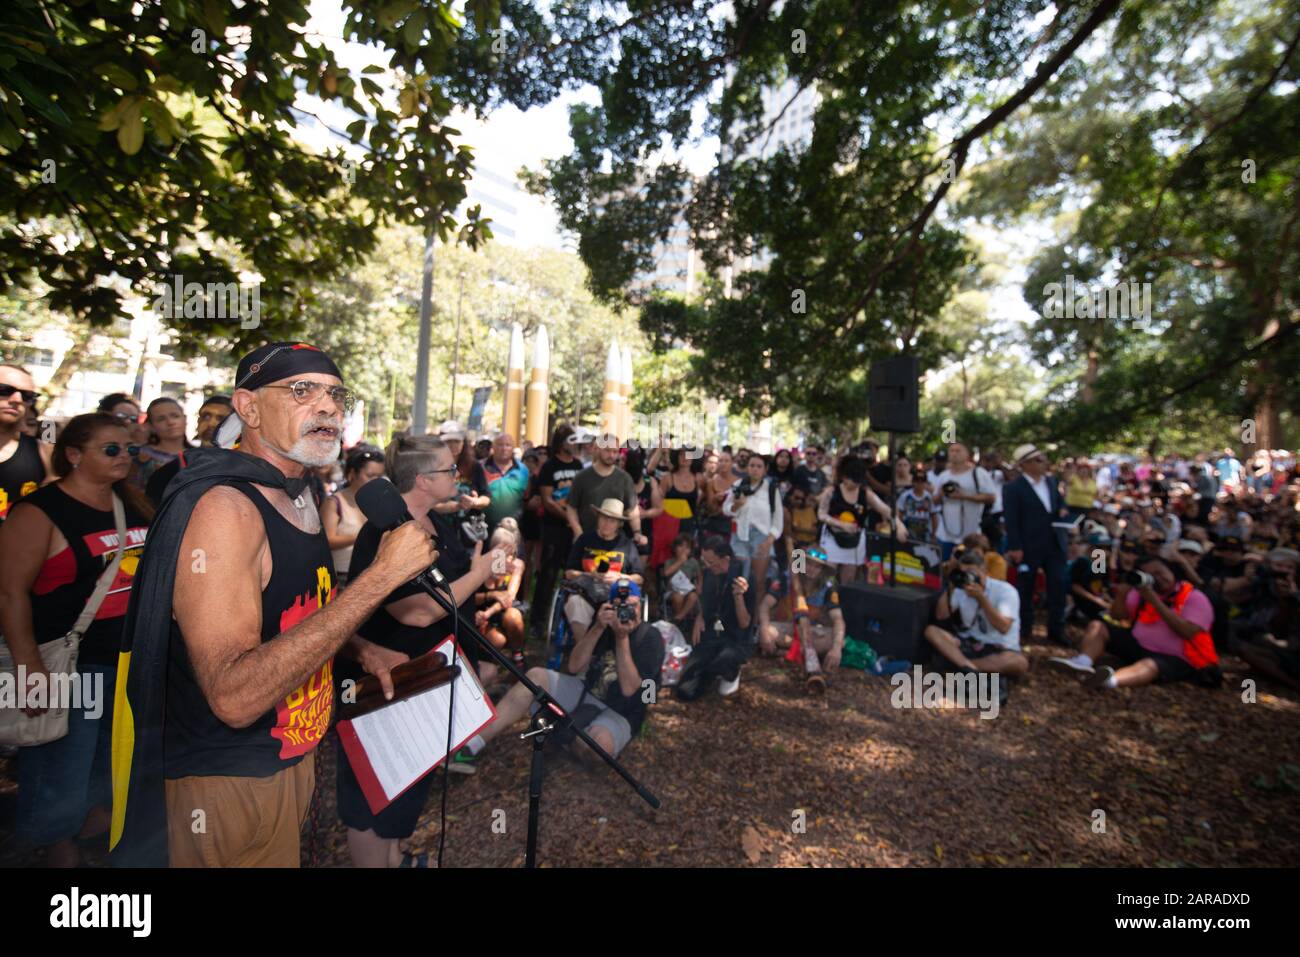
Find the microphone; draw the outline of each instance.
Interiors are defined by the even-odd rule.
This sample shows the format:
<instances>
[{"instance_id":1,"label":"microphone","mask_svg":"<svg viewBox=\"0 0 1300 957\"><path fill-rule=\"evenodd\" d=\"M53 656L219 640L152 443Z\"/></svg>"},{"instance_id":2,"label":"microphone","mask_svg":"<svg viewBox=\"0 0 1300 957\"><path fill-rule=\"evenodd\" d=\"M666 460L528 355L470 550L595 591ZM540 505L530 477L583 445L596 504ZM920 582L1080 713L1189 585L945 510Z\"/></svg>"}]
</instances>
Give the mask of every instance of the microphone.
<instances>
[{"instance_id":1,"label":"microphone","mask_svg":"<svg viewBox=\"0 0 1300 957\"><path fill-rule=\"evenodd\" d=\"M370 480L355 493L356 502L366 519L382 531L387 532L406 522L413 521L404 500L391 481L384 477ZM451 586L435 563L413 580L427 590L436 587L451 595Z\"/></svg>"}]
</instances>

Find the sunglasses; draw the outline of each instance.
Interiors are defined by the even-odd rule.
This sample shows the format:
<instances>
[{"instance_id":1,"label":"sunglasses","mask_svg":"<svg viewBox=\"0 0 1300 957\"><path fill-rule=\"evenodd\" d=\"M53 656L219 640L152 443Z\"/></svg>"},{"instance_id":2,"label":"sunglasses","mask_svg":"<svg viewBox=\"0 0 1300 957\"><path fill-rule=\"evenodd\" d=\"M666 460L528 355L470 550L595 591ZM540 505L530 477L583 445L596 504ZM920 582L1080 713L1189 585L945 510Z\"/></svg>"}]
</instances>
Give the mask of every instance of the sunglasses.
<instances>
[{"instance_id":1,"label":"sunglasses","mask_svg":"<svg viewBox=\"0 0 1300 957\"><path fill-rule=\"evenodd\" d=\"M110 458L115 458L125 449L129 456L134 457L140 454L141 446L132 444L124 446L118 443L108 443L100 447L103 454Z\"/></svg>"},{"instance_id":2,"label":"sunglasses","mask_svg":"<svg viewBox=\"0 0 1300 957\"><path fill-rule=\"evenodd\" d=\"M122 412L111 413L116 418L123 422L128 422L138 424L142 421L142 413L136 413L134 414Z\"/></svg>"},{"instance_id":3,"label":"sunglasses","mask_svg":"<svg viewBox=\"0 0 1300 957\"><path fill-rule=\"evenodd\" d=\"M41 394L37 391L27 390L20 389L14 386L5 384L0 384L0 398L8 398L16 394L20 394L24 402L28 404L33 404L39 399Z\"/></svg>"}]
</instances>

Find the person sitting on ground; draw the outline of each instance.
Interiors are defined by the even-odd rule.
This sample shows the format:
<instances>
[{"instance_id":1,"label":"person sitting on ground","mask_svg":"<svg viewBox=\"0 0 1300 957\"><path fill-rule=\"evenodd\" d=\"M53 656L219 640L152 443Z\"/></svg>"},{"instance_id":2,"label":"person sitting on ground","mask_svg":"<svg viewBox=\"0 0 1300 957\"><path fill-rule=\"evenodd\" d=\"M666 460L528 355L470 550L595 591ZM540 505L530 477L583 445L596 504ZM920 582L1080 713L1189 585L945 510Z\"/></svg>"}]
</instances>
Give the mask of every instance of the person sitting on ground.
<instances>
[{"instance_id":1,"label":"person sitting on ground","mask_svg":"<svg viewBox=\"0 0 1300 957\"><path fill-rule=\"evenodd\" d=\"M965 550L976 550L984 558L985 568L990 578L1000 581L1007 581L1007 575L1008 567L1006 559L991 547L988 537L981 533L973 533L963 538L962 543Z\"/></svg>"},{"instance_id":2,"label":"person sitting on ground","mask_svg":"<svg viewBox=\"0 0 1300 957\"><path fill-rule=\"evenodd\" d=\"M1108 689L1174 682L1200 676L1201 683L1214 684L1218 658L1210 635L1215 615L1209 598L1189 582L1180 582L1163 558L1146 557L1139 560L1139 575L1117 584L1108 617L1091 622L1085 632L1079 655L1049 658L1052 664L1086 674L1086 684L1093 688ZM1121 659L1123 668L1095 664L1103 650ZM1129 628L1114 623L1122 618L1133 621Z\"/></svg>"},{"instance_id":3,"label":"person sitting on ground","mask_svg":"<svg viewBox=\"0 0 1300 957\"><path fill-rule=\"evenodd\" d=\"M1093 526L1086 544L1071 562L1068 570L1073 617L1084 625L1099 618L1109 610L1111 603L1106 570L1111 542L1100 525L1089 523Z\"/></svg>"},{"instance_id":4,"label":"person sitting on ground","mask_svg":"<svg viewBox=\"0 0 1300 957\"><path fill-rule=\"evenodd\" d=\"M814 694L823 694L827 689L829 677L839 666L844 647L846 628L839 598L839 585L833 564L822 550L814 547L805 552L807 597L796 596L792 622L761 621L759 638L761 651L765 654L779 654L791 645L793 634L797 630L803 656L807 690Z\"/></svg>"},{"instance_id":5,"label":"person sitting on ground","mask_svg":"<svg viewBox=\"0 0 1300 957\"><path fill-rule=\"evenodd\" d=\"M625 515L623 501L610 497L598 505L589 506L597 514L593 530L578 535L570 551L565 574L567 580L575 581L585 577L589 580L610 584L625 576L640 587L642 583L642 562L635 541L622 532ZM575 645L584 638L596 614L596 608L581 591L566 598L565 612L572 631Z\"/></svg>"},{"instance_id":6,"label":"person sitting on ground","mask_svg":"<svg viewBox=\"0 0 1300 957\"><path fill-rule=\"evenodd\" d=\"M500 550L502 557L476 595L475 626L498 649L509 649L515 665L522 668L524 664L525 622L524 615L517 600L523 578L525 562L518 556L520 537L515 520L508 516L501 519L490 539L490 550Z\"/></svg>"},{"instance_id":7,"label":"person sitting on ground","mask_svg":"<svg viewBox=\"0 0 1300 957\"><path fill-rule=\"evenodd\" d=\"M1255 565L1250 597L1238 603L1241 612L1231 623L1230 648L1254 668L1270 678L1294 689L1300 689L1300 593L1297 589L1297 569L1300 565L1300 552L1289 548L1275 548L1269 554L1266 562Z\"/></svg>"},{"instance_id":8,"label":"person sitting on ground","mask_svg":"<svg viewBox=\"0 0 1300 957\"><path fill-rule=\"evenodd\" d=\"M673 557L663 564L662 575L667 586L670 619L685 635L693 623L694 613L698 610L700 562L692 556L694 541L692 534L681 533L673 541Z\"/></svg>"},{"instance_id":9,"label":"person sitting on ground","mask_svg":"<svg viewBox=\"0 0 1300 957\"><path fill-rule=\"evenodd\" d=\"M619 616L612 601L620 583L616 580L610 586L610 600L600 606L593 625L574 645L564 672L535 667L526 672L529 679L550 693L596 743L612 756L617 758L642 727L664 659L664 641L657 627L641 620L639 587L629 582L631 616ZM487 743L535 710L532 694L524 684L515 684L496 706L496 717L455 754L449 770L458 773L475 773L477 760ZM574 754L589 764L601 758L583 743L573 743Z\"/></svg>"},{"instance_id":10,"label":"person sitting on ground","mask_svg":"<svg viewBox=\"0 0 1300 957\"><path fill-rule=\"evenodd\" d=\"M677 686L676 696L684 700L695 700L710 690L716 681L720 695L728 696L738 691L741 667L752 650L752 627L755 604L754 596L744 575L741 561L734 556L730 544L720 536L707 536L701 547L701 562L704 568L700 591L700 612L691 629L690 640L694 648Z\"/></svg>"},{"instance_id":11,"label":"person sitting on ground","mask_svg":"<svg viewBox=\"0 0 1300 957\"><path fill-rule=\"evenodd\" d=\"M963 548L958 556L956 572L948 577L935 609L936 622L927 626L924 633L927 640L946 660L966 671L1021 675L1028 671L1029 663L1020 646L1020 597L1015 587L989 577L979 550ZM1008 688L1005 681L998 681L999 700L1004 702Z\"/></svg>"}]
</instances>

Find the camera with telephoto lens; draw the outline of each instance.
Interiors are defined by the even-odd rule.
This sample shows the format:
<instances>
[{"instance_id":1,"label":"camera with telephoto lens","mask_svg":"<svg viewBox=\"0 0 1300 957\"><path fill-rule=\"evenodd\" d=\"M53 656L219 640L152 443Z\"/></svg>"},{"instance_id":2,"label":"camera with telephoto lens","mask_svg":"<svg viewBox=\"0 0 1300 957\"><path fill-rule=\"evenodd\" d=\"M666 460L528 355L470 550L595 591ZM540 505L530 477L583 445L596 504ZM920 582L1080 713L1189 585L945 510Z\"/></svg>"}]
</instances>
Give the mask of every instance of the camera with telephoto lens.
<instances>
[{"instance_id":1,"label":"camera with telephoto lens","mask_svg":"<svg viewBox=\"0 0 1300 957\"><path fill-rule=\"evenodd\" d=\"M1150 588L1154 586L1154 577L1147 573L1137 570L1132 570L1124 573L1123 578L1124 583L1131 586L1139 588Z\"/></svg>"},{"instance_id":2,"label":"camera with telephoto lens","mask_svg":"<svg viewBox=\"0 0 1300 957\"><path fill-rule=\"evenodd\" d=\"M632 593L630 580L626 578L620 578L611 592L610 601L615 610L618 622L624 625L632 623L636 617L636 611L631 602Z\"/></svg>"},{"instance_id":3,"label":"camera with telephoto lens","mask_svg":"<svg viewBox=\"0 0 1300 957\"><path fill-rule=\"evenodd\" d=\"M733 498L738 499L744 497L749 497L753 495L754 491L748 484L742 483L736 486L733 491Z\"/></svg>"}]
</instances>

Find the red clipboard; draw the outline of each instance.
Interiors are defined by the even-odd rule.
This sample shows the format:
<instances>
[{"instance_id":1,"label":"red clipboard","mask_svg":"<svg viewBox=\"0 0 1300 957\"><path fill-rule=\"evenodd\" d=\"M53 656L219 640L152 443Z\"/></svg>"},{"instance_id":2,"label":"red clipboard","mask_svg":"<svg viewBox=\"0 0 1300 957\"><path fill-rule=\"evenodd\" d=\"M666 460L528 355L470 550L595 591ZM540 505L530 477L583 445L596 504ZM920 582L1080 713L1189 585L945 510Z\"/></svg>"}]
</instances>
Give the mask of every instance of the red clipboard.
<instances>
[{"instance_id":1,"label":"red clipboard","mask_svg":"<svg viewBox=\"0 0 1300 957\"><path fill-rule=\"evenodd\" d=\"M340 721L336 728L346 756L372 812L378 814L398 797L445 761L448 753L453 754L496 717L496 709L479 682L472 666L457 644L455 660L461 667L461 674L456 683L472 682L477 689L481 700L477 707L487 706L488 716L481 721L471 720L473 730L466 731L462 728L460 734L453 737L452 749L435 760L422 772L410 778L400 790L390 795L386 791L374 762L355 726L356 722L364 722L396 706L410 706L410 702L432 694L447 697L451 684L427 690L404 700L392 702L379 710L352 720ZM443 653L450 662L453 639L448 638L434 649ZM455 702L457 714L461 714L464 707L462 689L458 687ZM444 732L439 741L428 741L439 752L445 744L446 738ZM445 703L440 712L447 713Z\"/></svg>"}]
</instances>

